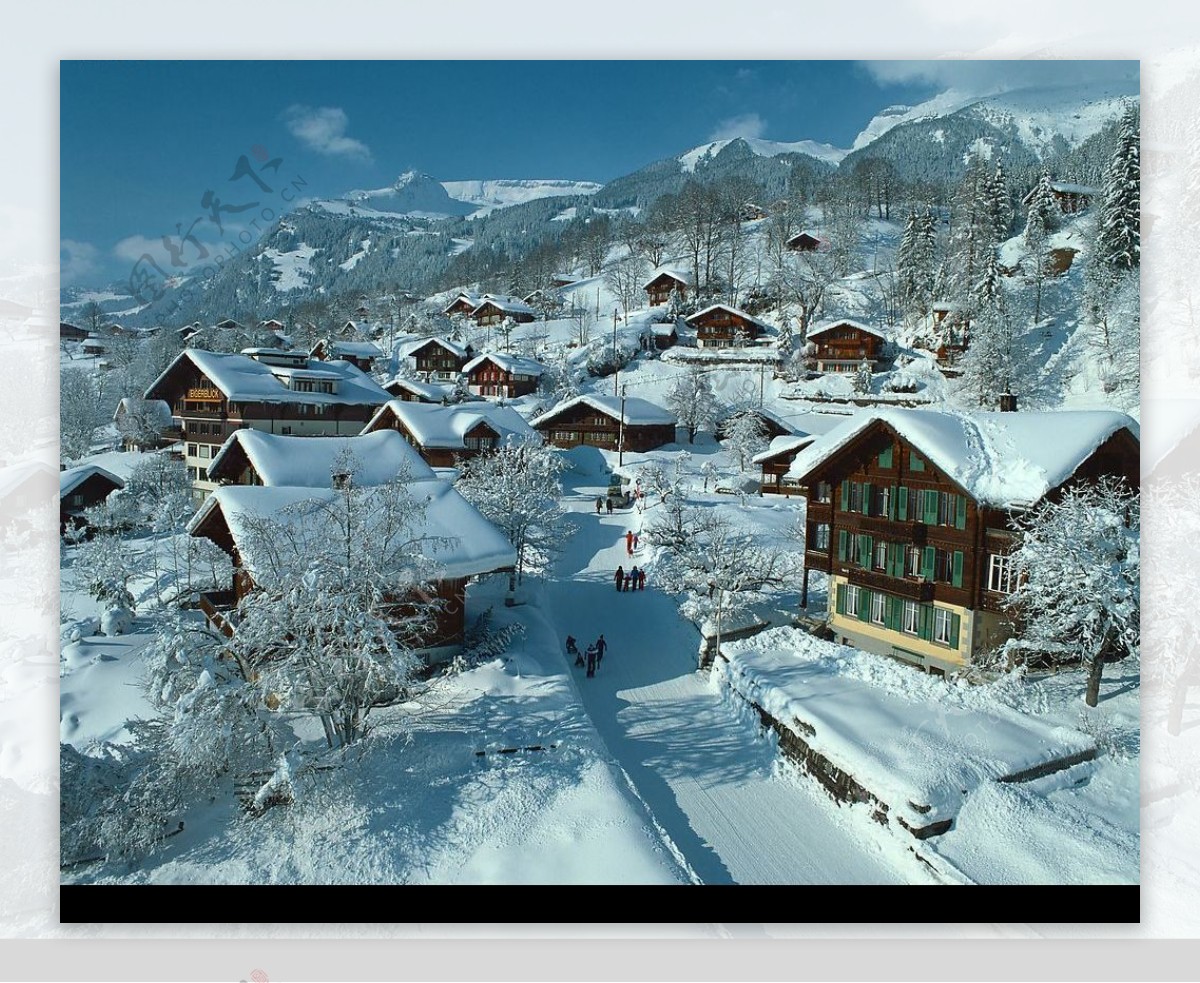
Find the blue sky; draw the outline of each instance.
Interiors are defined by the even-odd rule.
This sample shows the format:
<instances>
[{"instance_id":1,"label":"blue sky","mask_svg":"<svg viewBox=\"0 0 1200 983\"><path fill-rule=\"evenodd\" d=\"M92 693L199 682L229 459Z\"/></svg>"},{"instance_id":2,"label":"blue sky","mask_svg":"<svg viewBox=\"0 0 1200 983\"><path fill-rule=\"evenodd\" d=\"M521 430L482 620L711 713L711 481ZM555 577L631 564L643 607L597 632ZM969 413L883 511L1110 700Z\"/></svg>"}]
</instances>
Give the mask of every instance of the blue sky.
<instances>
[{"instance_id":1,"label":"blue sky","mask_svg":"<svg viewBox=\"0 0 1200 983\"><path fill-rule=\"evenodd\" d=\"M845 147L880 108L921 101L951 85L986 88L1014 74L1067 76L1092 63L1038 62L466 62L138 62L64 61L61 66L61 225L64 283L100 283L123 274L148 242L191 228L202 240L216 232L200 199L211 189L227 207L258 201L281 211L280 186L302 177L307 196L335 196L351 189L387 186L404 170L420 169L440 180L535 177L606 181L714 138L741 135L783 141L810 139ZM258 209L218 214L227 225L241 230ZM230 181L243 154L257 176Z\"/></svg>"}]
</instances>

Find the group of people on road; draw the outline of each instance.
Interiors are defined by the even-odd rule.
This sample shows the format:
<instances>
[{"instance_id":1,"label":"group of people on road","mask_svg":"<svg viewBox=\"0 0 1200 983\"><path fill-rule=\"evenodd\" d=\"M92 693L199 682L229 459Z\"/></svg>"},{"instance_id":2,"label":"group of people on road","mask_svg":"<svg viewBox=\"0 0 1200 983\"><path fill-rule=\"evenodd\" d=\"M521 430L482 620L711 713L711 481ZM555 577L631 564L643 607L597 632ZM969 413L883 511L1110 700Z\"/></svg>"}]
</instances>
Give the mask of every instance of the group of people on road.
<instances>
[{"instance_id":1,"label":"group of people on road","mask_svg":"<svg viewBox=\"0 0 1200 983\"><path fill-rule=\"evenodd\" d=\"M635 565L628 572L620 565L615 572L614 577L616 590L620 592L645 589L646 575L644 569L640 569Z\"/></svg>"},{"instance_id":2,"label":"group of people on road","mask_svg":"<svg viewBox=\"0 0 1200 983\"><path fill-rule=\"evenodd\" d=\"M597 640L588 646L584 653L579 652L574 636L568 636L566 640L566 650L568 654L575 656L575 667L586 667L586 677L594 677L607 649L607 643L602 633Z\"/></svg>"},{"instance_id":3,"label":"group of people on road","mask_svg":"<svg viewBox=\"0 0 1200 983\"><path fill-rule=\"evenodd\" d=\"M598 496L595 502L596 514L600 515L603 509L606 509L608 515L612 515L614 508L613 498L610 496L604 499Z\"/></svg>"},{"instance_id":4,"label":"group of people on road","mask_svg":"<svg viewBox=\"0 0 1200 983\"><path fill-rule=\"evenodd\" d=\"M625 535L627 554L631 557L639 545L639 534L629 529Z\"/></svg>"}]
</instances>

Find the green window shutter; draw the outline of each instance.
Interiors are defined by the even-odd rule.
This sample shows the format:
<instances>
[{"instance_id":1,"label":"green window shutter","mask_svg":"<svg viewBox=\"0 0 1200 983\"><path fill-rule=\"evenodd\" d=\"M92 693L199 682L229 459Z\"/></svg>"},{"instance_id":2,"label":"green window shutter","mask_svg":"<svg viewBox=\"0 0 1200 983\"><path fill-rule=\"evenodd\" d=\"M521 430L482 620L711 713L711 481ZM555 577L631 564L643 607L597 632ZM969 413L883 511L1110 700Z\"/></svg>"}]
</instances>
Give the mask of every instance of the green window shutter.
<instances>
[{"instance_id":1,"label":"green window shutter","mask_svg":"<svg viewBox=\"0 0 1200 983\"><path fill-rule=\"evenodd\" d=\"M844 562L847 558L848 532L844 529L838 531L838 541L837 556L839 560Z\"/></svg>"},{"instance_id":2,"label":"green window shutter","mask_svg":"<svg viewBox=\"0 0 1200 983\"><path fill-rule=\"evenodd\" d=\"M966 524L967 506L967 501L965 496L956 496L957 500L955 522L956 529L965 529Z\"/></svg>"},{"instance_id":3,"label":"green window shutter","mask_svg":"<svg viewBox=\"0 0 1200 983\"><path fill-rule=\"evenodd\" d=\"M896 493L896 518L901 521L907 520L908 500L908 488L903 486L898 486Z\"/></svg>"},{"instance_id":4,"label":"green window shutter","mask_svg":"<svg viewBox=\"0 0 1200 983\"><path fill-rule=\"evenodd\" d=\"M868 590L860 590L859 594L858 615L859 620L866 622L869 620L872 592Z\"/></svg>"},{"instance_id":5,"label":"green window shutter","mask_svg":"<svg viewBox=\"0 0 1200 983\"><path fill-rule=\"evenodd\" d=\"M925 465L923 459L914 451L910 451L909 457L910 469L915 472L920 472L925 470Z\"/></svg>"},{"instance_id":6,"label":"green window shutter","mask_svg":"<svg viewBox=\"0 0 1200 983\"><path fill-rule=\"evenodd\" d=\"M890 520L896 520L896 506L897 490L893 486L890 490L888 498L887 518Z\"/></svg>"},{"instance_id":7,"label":"green window shutter","mask_svg":"<svg viewBox=\"0 0 1200 983\"><path fill-rule=\"evenodd\" d=\"M871 514L873 486L869 483L864 483L862 487L862 513L866 515Z\"/></svg>"},{"instance_id":8,"label":"green window shutter","mask_svg":"<svg viewBox=\"0 0 1200 983\"><path fill-rule=\"evenodd\" d=\"M902 606L898 599L888 595L885 604L885 625L888 629L899 631L901 626Z\"/></svg>"},{"instance_id":9,"label":"green window shutter","mask_svg":"<svg viewBox=\"0 0 1200 983\"><path fill-rule=\"evenodd\" d=\"M893 450L892 446L889 446L879 454L878 462L880 468L892 468Z\"/></svg>"},{"instance_id":10,"label":"green window shutter","mask_svg":"<svg viewBox=\"0 0 1200 983\"><path fill-rule=\"evenodd\" d=\"M858 539L859 561L859 565L869 570L871 566L872 537L865 535L860 535Z\"/></svg>"},{"instance_id":11,"label":"green window shutter","mask_svg":"<svg viewBox=\"0 0 1200 983\"><path fill-rule=\"evenodd\" d=\"M922 493L923 501L923 522L928 525L936 525L937 521L938 505L938 492L927 490Z\"/></svg>"},{"instance_id":12,"label":"green window shutter","mask_svg":"<svg viewBox=\"0 0 1200 983\"><path fill-rule=\"evenodd\" d=\"M846 603L846 586L838 583L836 593L836 613L845 615Z\"/></svg>"},{"instance_id":13,"label":"green window shutter","mask_svg":"<svg viewBox=\"0 0 1200 983\"><path fill-rule=\"evenodd\" d=\"M842 511L849 511L850 499L850 484L849 480L843 480L841 483L840 506Z\"/></svg>"},{"instance_id":14,"label":"green window shutter","mask_svg":"<svg viewBox=\"0 0 1200 983\"><path fill-rule=\"evenodd\" d=\"M952 559L952 585L955 587L962 587L963 581L963 555L962 551L954 551Z\"/></svg>"},{"instance_id":15,"label":"green window shutter","mask_svg":"<svg viewBox=\"0 0 1200 983\"><path fill-rule=\"evenodd\" d=\"M954 648L958 648L961 617L957 614L951 614L950 619L950 645Z\"/></svg>"},{"instance_id":16,"label":"green window shutter","mask_svg":"<svg viewBox=\"0 0 1200 983\"><path fill-rule=\"evenodd\" d=\"M896 571L896 556L897 548L896 544L889 543L887 546L886 569L887 574L893 577L897 576Z\"/></svg>"},{"instance_id":17,"label":"green window shutter","mask_svg":"<svg viewBox=\"0 0 1200 983\"><path fill-rule=\"evenodd\" d=\"M926 546L923 551L922 564L921 571L926 580L932 581L934 577L936 561L936 548L931 546Z\"/></svg>"},{"instance_id":18,"label":"green window shutter","mask_svg":"<svg viewBox=\"0 0 1200 983\"><path fill-rule=\"evenodd\" d=\"M932 640L933 616L933 607L927 604L923 604L919 606L918 635L921 639L928 641Z\"/></svg>"}]
</instances>

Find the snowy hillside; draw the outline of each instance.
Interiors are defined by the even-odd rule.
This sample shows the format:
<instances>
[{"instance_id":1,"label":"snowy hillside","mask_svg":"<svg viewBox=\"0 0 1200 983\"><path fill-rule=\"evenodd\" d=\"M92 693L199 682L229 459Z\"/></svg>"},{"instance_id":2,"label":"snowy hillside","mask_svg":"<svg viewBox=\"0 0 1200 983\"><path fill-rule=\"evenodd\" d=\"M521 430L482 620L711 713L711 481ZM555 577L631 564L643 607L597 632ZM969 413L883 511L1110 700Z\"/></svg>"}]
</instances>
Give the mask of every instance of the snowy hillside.
<instances>
[{"instance_id":1,"label":"snowy hillside","mask_svg":"<svg viewBox=\"0 0 1200 983\"><path fill-rule=\"evenodd\" d=\"M495 179L486 180L446 181L441 184L452 199L479 206L474 215L484 215L493 210L544 198L595 194L603 185L594 182L548 179Z\"/></svg>"},{"instance_id":2,"label":"snowy hillside","mask_svg":"<svg viewBox=\"0 0 1200 983\"><path fill-rule=\"evenodd\" d=\"M827 144L809 140L794 142L778 142L746 137L739 137L703 144L688 151L678 157L682 171L693 174L698 163L712 159L736 140L743 142L758 156L771 157L795 153L804 154L831 164L837 164L849 152Z\"/></svg>"}]
</instances>

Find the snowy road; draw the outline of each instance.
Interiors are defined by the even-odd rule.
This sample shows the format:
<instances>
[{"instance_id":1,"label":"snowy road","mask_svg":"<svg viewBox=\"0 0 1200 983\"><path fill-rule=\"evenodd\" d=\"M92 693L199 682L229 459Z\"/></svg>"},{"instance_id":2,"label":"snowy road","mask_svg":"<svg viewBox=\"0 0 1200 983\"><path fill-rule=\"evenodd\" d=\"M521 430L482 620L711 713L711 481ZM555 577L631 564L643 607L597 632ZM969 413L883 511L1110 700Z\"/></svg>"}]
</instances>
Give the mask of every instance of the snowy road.
<instances>
[{"instance_id":1,"label":"snowy road","mask_svg":"<svg viewBox=\"0 0 1200 983\"><path fill-rule=\"evenodd\" d=\"M613 757L619 762L660 824L704 883L900 883L927 879L919 864L897 844L879 845L880 839L862 830L864 816L839 807L818 790L773 773L774 751L723 702L707 677L695 671L699 633L679 617L675 600L655 589L651 563L645 592L617 593L612 576L618 564L630 567L623 534L639 522L637 512L598 516L592 511L597 489L583 484L567 493L575 530L547 588L561 639L574 634L582 649L603 631L610 647L596 678L586 679L583 669L573 669L583 702ZM644 545L631 562L640 563L647 550Z\"/></svg>"}]
</instances>

